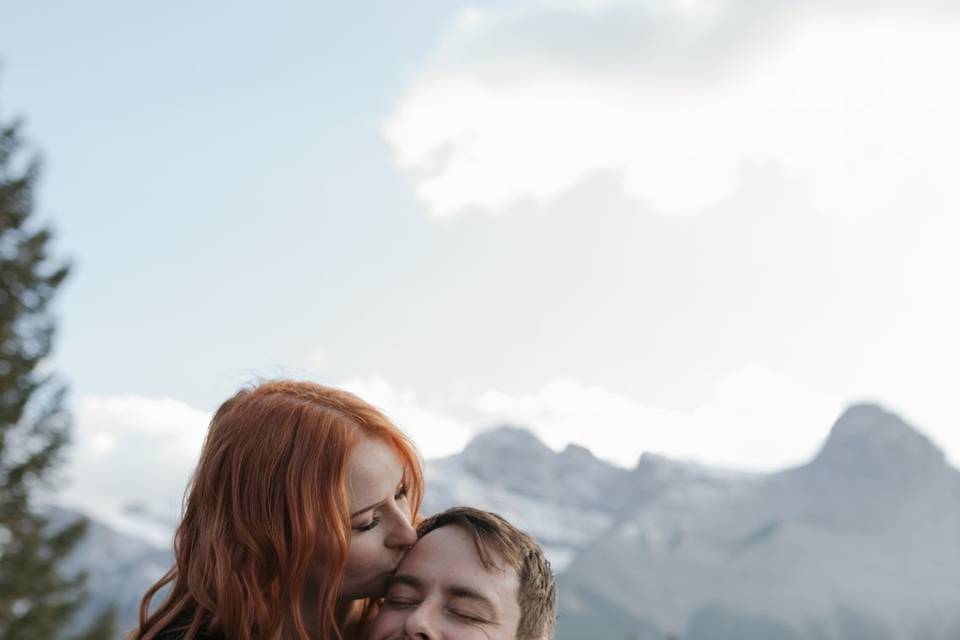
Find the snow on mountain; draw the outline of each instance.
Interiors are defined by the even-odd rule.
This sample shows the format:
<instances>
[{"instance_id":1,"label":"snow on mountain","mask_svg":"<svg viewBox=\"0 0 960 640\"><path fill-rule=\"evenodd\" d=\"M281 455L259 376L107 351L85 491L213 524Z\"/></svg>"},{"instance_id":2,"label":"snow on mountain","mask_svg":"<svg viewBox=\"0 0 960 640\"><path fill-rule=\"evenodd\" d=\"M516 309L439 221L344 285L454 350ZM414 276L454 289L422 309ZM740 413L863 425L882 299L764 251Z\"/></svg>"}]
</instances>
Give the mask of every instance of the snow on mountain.
<instances>
[{"instance_id":1,"label":"snow on mountain","mask_svg":"<svg viewBox=\"0 0 960 640\"><path fill-rule=\"evenodd\" d=\"M836 422L821 453L806 466L766 476L707 475L694 482L688 474L661 491L650 484L632 512L577 556L561 579L561 638L615 638L707 640L765 638L793 640L956 640L960 635L960 472L948 466L937 447L898 418L873 405L853 406Z\"/></svg>"},{"instance_id":2,"label":"snow on mountain","mask_svg":"<svg viewBox=\"0 0 960 640\"><path fill-rule=\"evenodd\" d=\"M71 624L69 638L81 631L107 606L116 606L118 638L123 638L135 626L140 600L147 589L169 569L172 563L171 549L159 547L141 538L119 532L87 516L88 524L87 533L60 568L67 576L82 571L87 573L87 586L88 600ZM52 530L56 530L85 516L74 511L55 507L46 514Z\"/></svg>"},{"instance_id":3,"label":"snow on mountain","mask_svg":"<svg viewBox=\"0 0 960 640\"><path fill-rule=\"evenodd\" d=\"M562 570L579 550L614 523L618 503L625 499L628 471L599 460L582 447L572 446L557 454L526 430L508 426L481 433L459 454L426 463L427 490L423 510L428 515L452 506L467 505L498 512L517 526L533 534L543 546L555 569Z\"/></svg>"}]
</instances>

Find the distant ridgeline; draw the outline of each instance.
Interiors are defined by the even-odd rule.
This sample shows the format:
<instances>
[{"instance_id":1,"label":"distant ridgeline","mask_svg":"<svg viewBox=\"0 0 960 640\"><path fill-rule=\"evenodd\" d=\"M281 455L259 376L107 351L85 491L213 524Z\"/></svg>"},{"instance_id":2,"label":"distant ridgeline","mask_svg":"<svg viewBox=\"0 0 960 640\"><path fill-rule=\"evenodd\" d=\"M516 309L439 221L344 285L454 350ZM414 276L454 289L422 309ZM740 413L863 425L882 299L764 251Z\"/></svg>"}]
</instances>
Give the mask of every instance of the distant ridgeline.
<instances>
[{"instance_id":1,"label":"distant ridgeline","mask_svg":"<svg viewBox=\"0 0 960 640\"><path fill-rule=\"evenodd\" d=\"M806 466L768 475L740 476L676 471L667 460L642 460L634 474L644 496L621 514L616 525L579 554L563 574L561 638L727 640L956 640L960 636L960 473L946 464L942 453L924 437L896 417L875 406L855 406L838 419L821 453Z\"/></svg>"},{"instance_id":2,"label":"distant ridgeline","mask_svg":"<svg viewBox=\"0 0 960 640\"><path fill-rule=\"evenodd\" d=\"M425 514L459 503L495 510L540 539L560 576L561 606L558 640L960 640L960 472L947 464L941 451L901 419L873 405L851 407L836 422L822 451L807 465L772 474L732 473L644 454L633 471L611 466L577 445L556 454L523 428L503 427L479 434L461 454L428 462ZM121 606L121 630L134 624L136 599L168 566L170 552L97 525L72 560L72 566L88 570L95 603L116 599ZM126 514L149 513L142 505Z\"/></svg>"}]
</instances>

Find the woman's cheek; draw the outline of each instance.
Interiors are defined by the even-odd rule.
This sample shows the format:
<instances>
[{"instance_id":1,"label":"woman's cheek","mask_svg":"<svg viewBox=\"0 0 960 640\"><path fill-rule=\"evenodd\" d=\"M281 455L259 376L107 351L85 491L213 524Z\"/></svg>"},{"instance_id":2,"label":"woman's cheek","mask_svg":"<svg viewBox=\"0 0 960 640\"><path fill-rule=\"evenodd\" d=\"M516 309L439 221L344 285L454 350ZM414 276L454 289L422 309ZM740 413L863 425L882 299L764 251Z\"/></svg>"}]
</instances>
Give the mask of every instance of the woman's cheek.
<instances>
[{"instance_id":1,"label":"woman's cheek","mask_svg":"<svg viewBox=\"0 0 960 640\"><path fill-rule=\"evenodd\" d=\"M362 536L354 535L349 547L345 569L347 572L351 572L359 566L364 555L363 548L363 543Z\"/></svg>"},{"instance_id":2,"label":"woman's cheek","mask_svg":"<svg viewBox=\"0 0 960 640\"><path fill-rule=\"evenodd\" d=\"M348 555L347 570L349 571L362 572L366 569L376 564L376 543L375 538L378 537L375 532L370 531L354 537L351 543L350 551Z\"/></svg>"}]
</instances>

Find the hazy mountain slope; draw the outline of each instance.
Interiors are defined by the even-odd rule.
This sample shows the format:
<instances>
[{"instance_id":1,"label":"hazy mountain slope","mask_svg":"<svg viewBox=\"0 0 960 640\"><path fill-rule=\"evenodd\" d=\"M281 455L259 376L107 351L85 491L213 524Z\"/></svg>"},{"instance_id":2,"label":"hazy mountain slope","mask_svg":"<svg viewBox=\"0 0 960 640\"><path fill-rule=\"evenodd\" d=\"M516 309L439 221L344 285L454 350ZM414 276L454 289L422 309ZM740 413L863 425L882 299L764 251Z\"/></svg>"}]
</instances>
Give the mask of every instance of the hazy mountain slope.
<instances>
[{"instance_id":1,"label":"hazy mountain slope","mask_svg":"<svg viewBox=\"0 0 960 640\"><path fill-rule=\"evenodd\" d=\"M468 505L495 511L535 536L545 548L551 561L558 570L566 566L576 552L613 524L622 503L631 493L626 489L630 472L599 460L582 447L572 446L557 454L525 430L513 427L502 427L478 435L461 454L426 463L427 489L423 512L430 514L454 505Z\"/></svg>"},{"instance_id":2,"label":"hazy mountain slope","mask_svg":"<svg viewBox=\"0 0 960 640\"><path fill-rule=\"evenodd\" d=\"M852 407L837 421L822 452L808 466L768 476L716 478L690 490L690 486L658 492L577 557L561 579L563 607L569 623L561 630L579 627L598 605L625 613L638 623L638 637L663 637L668 633L690 640L718 640L722 638L873 639L952 639L960 619L960 473L946 464L942 455L930 442L896 417L872 406ZM624 638L619 633L596 634L595 638ZM561 638L583 637L564 631Z\"/></svg>"},{"instance_id":3,"label":"hazy mountain slope","mask_svg":"<svg viewBox=\"0 0 960 640\"><path fill-rule=\"evenodd\" d=\"M172 556L169 550L160 549L138 538L122 534L101 523L88 518L89 522L87 534L61 568L68 573L84 571L88 574L87 583L88 601L71 625L70 632L79 632L106 606L116 605L118 615L118 637L123 637L135 626L140 600L145 592L172 564ZM57 528L82 516L76 512L64 509L54 509L48 514L52 527Z\"/></svg>"}]
</instances>

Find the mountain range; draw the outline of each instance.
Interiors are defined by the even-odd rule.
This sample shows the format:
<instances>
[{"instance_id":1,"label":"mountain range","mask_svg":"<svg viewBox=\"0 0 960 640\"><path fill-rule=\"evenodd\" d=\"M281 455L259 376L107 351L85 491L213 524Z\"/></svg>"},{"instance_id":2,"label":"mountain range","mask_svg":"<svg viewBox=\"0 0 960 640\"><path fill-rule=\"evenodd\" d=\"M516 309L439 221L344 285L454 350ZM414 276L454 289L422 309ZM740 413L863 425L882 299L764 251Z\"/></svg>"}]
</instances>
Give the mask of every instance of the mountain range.
<instances>
[{"instance_id":1,"label":"mountain range","mask_svg":"<svg viewBox=\"0 0 960 640\"><path fill-rule=\"evenodd\" d=\"M873 405L852 406L836 422L824 447L810 464L770 475L678 475L634 503L615 524L580 552L562 575L562 608L566 616L560 637L714 640L738 639L829 640L955 640L960 637L960 472L946 464L942 452L899 418ZM663 475L641 460L636 474Z\"/></svg>"},{"instance_id":2,"label":"mountain range","mask_svg":"<svg viewBox=\"0 0 960 640\"><path fill-rule=\"evenodd\" d=\"M481 433L459 454L426 462L427 490L423 512L429 514L451 505L466 504L497 511L541 541L557 573L561 596L557 639L646 640L960 640L960 472L948 464L939 448L900 418L875 405L855 405L838 418L818 456L803 466L769 474L730 472L644 453L633 470L610 465L575 444L555 453L524 428L503 426ZM69 568L87 570L92 598L82 617L89 620L106 602L117 602L123 630L132 627L141 593L169 567L170 551L93 521L90 533L71 558ZM149 506L129 505L123 517L151 519ZM53 515L63 521L76 515L60 508Z\"/></svg>"}]
</instances>

